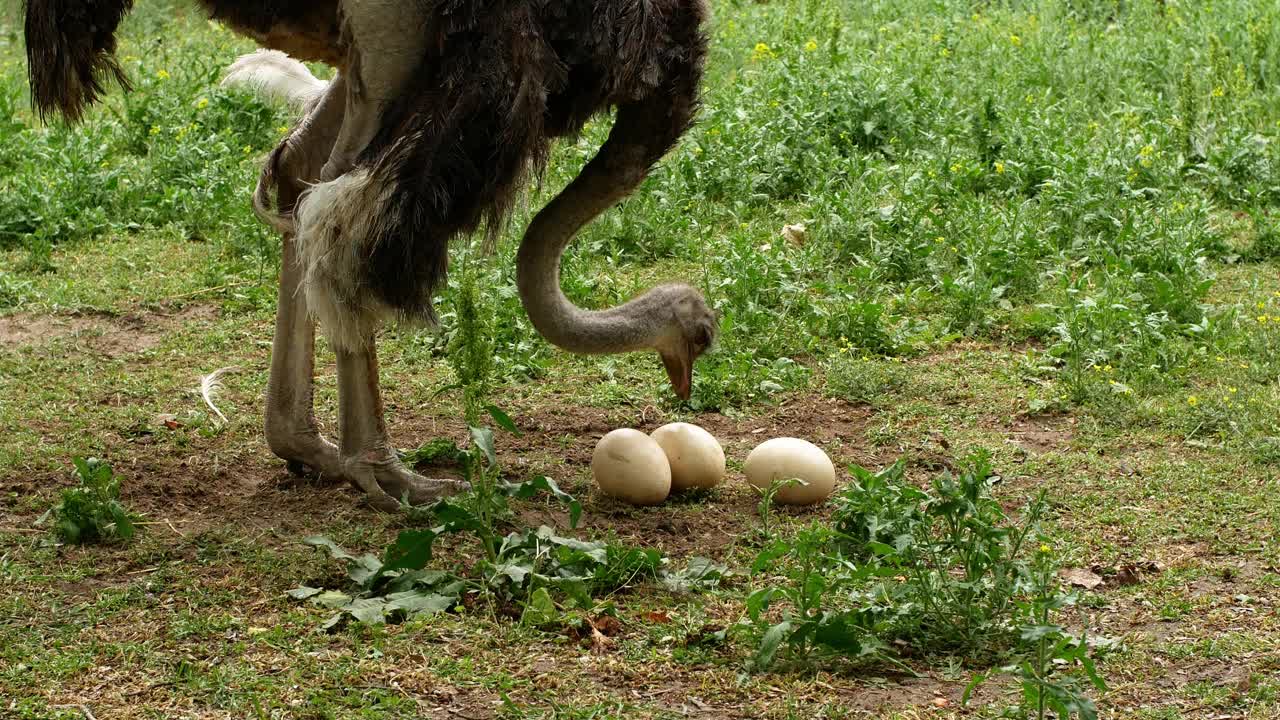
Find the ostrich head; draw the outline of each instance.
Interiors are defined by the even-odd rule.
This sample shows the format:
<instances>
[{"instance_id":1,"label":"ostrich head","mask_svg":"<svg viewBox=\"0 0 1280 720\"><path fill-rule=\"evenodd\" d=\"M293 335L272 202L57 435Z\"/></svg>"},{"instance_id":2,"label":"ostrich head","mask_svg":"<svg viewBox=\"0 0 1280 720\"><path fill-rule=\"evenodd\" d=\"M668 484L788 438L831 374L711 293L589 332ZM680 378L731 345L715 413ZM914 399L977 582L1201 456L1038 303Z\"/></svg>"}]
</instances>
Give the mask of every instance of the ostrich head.
<instances>
[{"instance_id":1,"label":"ostrich head","mask_svg":"<svg viewBox=\"0 0 1280 720\"><path fill-rule=\"evenodd\" d=\"M682 283L656 287L650 294L653 300L669 309L669 315L665 318L660 314L655 314L653 318L663 320L655 330L652 346L660 355L675 393L681 398L687 400L691 393L694 362L713 344L718 328L717 317L698 290Z\"/></svg>"}]
</instances>

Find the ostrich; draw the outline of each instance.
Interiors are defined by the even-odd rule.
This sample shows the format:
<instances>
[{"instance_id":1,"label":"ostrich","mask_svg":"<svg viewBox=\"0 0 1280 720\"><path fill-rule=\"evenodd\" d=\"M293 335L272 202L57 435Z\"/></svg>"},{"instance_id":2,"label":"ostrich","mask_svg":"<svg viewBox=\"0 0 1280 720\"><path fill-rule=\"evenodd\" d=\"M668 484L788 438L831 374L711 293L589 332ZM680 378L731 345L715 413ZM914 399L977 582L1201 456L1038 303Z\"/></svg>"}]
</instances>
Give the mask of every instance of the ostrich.
<instances>
[{"instance_id":1,"label":"ostrich","mask_svg":"<svg viewBox=\"0 0 1280 720\"><path fill-rule=\"evenodd\" d=\"M537 331L552 343L578 354L657 350L677 396L689 398L694 362L714 340L717 320L699 291L685 284L661 285L611 310L591 311L577 307L561 292L560 256L579 229L631 193L688 127L696 110L706 43L700 27L709 11L701 0L198 0L208 14L266 48L235 63L227 77L285 97L304 108L303 117L267 160L254 195L255 210L283 234L282 266L265 417L267 444L292 470L345 479L365 492L373 506L390 512L403 500L425 502L466 489L463 483L423 478L401 464L386 433L374 338L384 320L432 323L432 296L446 272L448 241L483 227L496 234L525 181L544 167L552 140L578 132L592 116L616 108L614 127L594 158L529 224L517 254L517 285L524 307ZM25 28L33 101L42 117L57 113L74 122L103 92L107 81L128 82L114 57L116 30L133 0L27 0ZM317 320L336 352L339 400L338 445L321 436L313 412L314 334ZM315 79L298 60L325 62L338 70L329 84Z\"/></svg>"}]
</instances>

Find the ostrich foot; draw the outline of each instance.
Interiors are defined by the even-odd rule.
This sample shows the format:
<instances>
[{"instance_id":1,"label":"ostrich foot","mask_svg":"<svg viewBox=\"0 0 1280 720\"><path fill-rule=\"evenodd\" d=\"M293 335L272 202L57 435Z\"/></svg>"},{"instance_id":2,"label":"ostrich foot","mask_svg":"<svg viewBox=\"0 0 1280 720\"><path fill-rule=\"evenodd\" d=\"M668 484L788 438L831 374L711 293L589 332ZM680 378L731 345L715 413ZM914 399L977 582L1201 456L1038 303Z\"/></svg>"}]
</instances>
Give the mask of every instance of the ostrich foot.
<instances>
[{"instance_id":1,"label":"ostrich foot","mask_svg":"<svg viewBox=\"0 0 1280 720\"><path fill-rule=\"evenodd\" d=\"M399 509L401 500L406 500L411 504L425 504L469 489L469 484L455 481L427 479L411 471L402 464L389 441L383 417L383 407L378 385L378 371L376 355L371 342L356 349L337 348L340 434L343 475L367 494L372 505L381 510L393 512Z\"/></svg>"},{"instance_id":2,"label":"ostrich foot","mask_svg":"<svg viewBox=\"0 0 1280 720\"><path fill-rule=\"evenodd\" d=\"M274 449L275 454L285 459L289 472L299 476L311 476L330 481L346 481L365 492L374 508L388 512L399 511L402 501L412 505L423 505L471 489L468 483L444 479L428 479L407 468L391 451L380 451L357 457L342 457L337 446L316 433L295 435L288 448Z\"/></svg>"},{"instance_id":3,"label":"ostrich foot","mask_svg":"<svg viewBox=\"0 0 1280 720\"><path fill-rule=\"evenodd\" d=\"M337 479L343 477L344 467L337 446L323 437L317 432L293 434L287 444L276 441L269 442L274 454L285 461L289 472L298 476L309 475L324 479Z\"/></svg>"},{"instance_id":4,"label":"ostrich foot","mask_svg":"<svg viewBox=\"0 0 1280 720\"><path fill-rule=\"evenodd\" d=\"M372 506L386 512L399 511L402 502L412 505L424 505L469 490L471 486L465 482L441 479L428 479L410 470L392 453L376 453L371 456L346 458L346 477L355 485L365 492Z\"/></svg>"}]
</instances>

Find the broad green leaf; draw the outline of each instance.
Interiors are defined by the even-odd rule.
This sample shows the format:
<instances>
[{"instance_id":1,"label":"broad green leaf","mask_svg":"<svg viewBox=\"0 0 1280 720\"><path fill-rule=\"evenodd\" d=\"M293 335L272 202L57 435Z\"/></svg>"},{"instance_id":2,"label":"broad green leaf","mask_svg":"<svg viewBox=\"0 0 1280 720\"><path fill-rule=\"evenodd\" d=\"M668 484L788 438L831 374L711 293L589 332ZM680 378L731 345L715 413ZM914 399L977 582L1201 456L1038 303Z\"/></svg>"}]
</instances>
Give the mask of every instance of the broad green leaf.
<instances>
[{"instance_id":1,"label":"broad green leaf","mask_svg":"<svg viewBox=\"0 0 1280 720\"><path fill-rule=\"evenodd\" d=\"M323 607L334 609L344 608L352 602L352 597L345 593L330 590L312 596L311 601Z\"/></svg>"},{"instance_id":2,"label":"broad green leaf","mask_svg":"<svg viewBox=\"0 0 1280 720\"><path fill-rule=\"evenodd\" d=\"M490 467L496 466L497 462L493 434L492 430L488 428L482 428L470 427L470 436L475 447L483 453Z\"/></svg>"},{"instance_id":3,"label":"broad green leaf","mask_svg":"<svg viewBox=\"0 0 1280 720\"><path fill-rule=\"evenodd\" d=\"M432 557L432 545L438 534L431 530L403 530L398 535L396 540L387 550L384 555L385 559L379 572L379 576L398 570L421 570Z\"/></svg>"},{"instance_id":4,"label":"broad green leaf","mask_svg":"<svg viewBox=\"0 0 1280 720\"><path fill-rule=\"evenodd\" d=\"M779 594L778 590L774 588L766 588L751 593L747 598L745 603L750 618L754 621L758 621L763 611L767 609L775 595Z\"/></svg>"},{"instance_id":5,"label":"broad green leaf","mask_svg":"<svg viewBox=\"0 0 1280 720\"><path fill-rule=\"evenodd\" d=\"M349 560L353 561L357 558L352 555L328 538L323 536L310 536L303 540L304 544L326 549L332 558L342 560Z\"/></svg>"},{"instance_id":6,"label":"broad green leaf","mask_svg":"<svg viewBox=\"0 0 1280 720\"><path fill-rule=\"evenodd\" d=\"M536 627L555 623L559 616L557 608L546 588L540 587L531 594L522 614L521 623Z\"/></svg>"},{"instance_id":7,"label":"broad green leaf","mask_svg":"<svg viewBox=\"0 0 1280 720\"><path fill-rule=\"evenodd\" d=\"M987 678L986 673L975 673L974 677L966 686L961 699L961 704L967 706L972 694L978 687L984 683Z\"/></svg>"},{"instance_id":8,"label":"broad green leaf","mask_svg":"<svg viewBox=\"0 0 1280 720\"><path fill-rule=\"evenodd\" d=\"M502 486L502 490L506 495L520 499L529 499L536 496L540 492L547 492L557 499L567 504L569 508L571 528L576 528L582 513L582 506L574 497L562 491L551 477L540 476L521 483L507 483Z\"/></svg>"},{"instance_id":9,"label":"broad green leaf","mask_svg":"<svg viewBox=\"0 0 1280 720\"><path fill-rule=\"evenodd\" d=\"M1055 625L1038 625L1034 626L1026 626L1021 629L1020 638L1029 642L1035 642L1045 638L1058 637L1063 633L1063 627Z\"/></svg>"},{"instance_id":10,"label":"broad green leaf","mask_svg":"<svg viewBox=\"0 0 1280 720\"><path fill-rule=\"evenodd\" d=\"M477 532L486 530L485 524L479 517L468 508L459 503L447 500L441 500L430 507L436 522L441 524L433 530L439 534L448 533Z\"/></svg>"},{"instance_id":11,"label":"broad green leaf","mask_svg":"<svg viewBox=\"0 0 1280 720\"><path fill-rule=\"evenodd\" d=\"M685 568L676 572L662 572L661 577L663 585L669 590L676 592L684 592L715 587L728 572L727 566L717 564L706 558L700 557L692 557Z\"/></svg>"},{"instance_id":12,"label":"broad green leaf","mask_svg":"<svg viewBox=\"0 0 1280 720\"><path fill-rule=\"evenodd\" d=\"M871 550L876 555L883 557L891 557L898 554L898 550L892 546L881 542L871 541L866 544L867 548Z\"/></svg>"},{"instance_id":13,"label":"broad green leaf","mask_svg":"<svg viewBox=\"0 0 1280 720\"><path fill-rule=\"evenodd\" d=\"M775 541L774 543L760 552L753 561L751 566L751 570L753 574L759 573L772 566L777 559L786 555L791 551L791 546L783 541Z\"/></svg>"},{"instance_id":14,"label":"broad green leaf","mask_svg":"<svg viewBox=\"0 0 1280 720\"><path fill-rule=\"evenodd\" d=\"M783 641L786 640L792 629L792 622L784 621L771 627L765 632L760 645L754 657L753 666L758 670L764 670L771 666L778 650Z\"/></svg>"},{"instance_id":15,"label":"broad green leaf","mask_svg":"<svg viewBox=\"0 0 1280 720\"><path fill-rule=\"evenodd\" d=\"M435 613L448 611L457 601L458 597L412 590L386 596L386 604L385 608L387 612L403 611L411 615L421 613Z\"/></svg>"},{"instance_id":16,"label":"broad green leaf","mask_svg":"<svg viewBox=\"0 0 1280 720\"><path fill-rule=\"evenodd\" d=\"M858 656L863 654L863 645L861 639L865 633L862 629L850 623L842 616L833 616L820 621L815 629L814 640L819 644L825 646L849 656Z\"/></svg>"},{"instance_id":17,"label":"broad green leaf","mask_svg":"<svg viewBox=\"0 0 1280 720\"><path fill-rule=\"evenodd\" d=\"M303 586L287 591L287 595L298 600L305 600L315 596L323 592L322 589Z\"/></svg>"},{"instance_id":18,"label":"broad green leaf","mask_svg":"<svg viewBox=\"0 0 1280 720\"><path fill-rule=\"evenodd\" d=\"M517 427L510 417L502 410L495 405L490 404L484 407L488 413L500 427L514 434L519 435L521 434Z\"/></svg>"},{"instance_id":19,"label":"broad green leaf","mask_svg":"<svg viewBox=\"0 0 1280 720\"><path fill-rule=\"evenodd\" d=\"M525 579L532 570L532 565L525 563L506 563L494 567L495 576L500 576L508 578L515 584L519 585L523 583Z\"/></svg>"},{"instance_id":20,"label":"broad green leaf","mask_svg":"<svg viewBox=\"0 0 1280 720\"><path fill-rule=\"evenodd\" d=\"M383 598L362 598L354 600L343 609L350 613L354 618L362 622L377 624L385 623L385 613L388 605Z\"/></svg>"}]
</instances>

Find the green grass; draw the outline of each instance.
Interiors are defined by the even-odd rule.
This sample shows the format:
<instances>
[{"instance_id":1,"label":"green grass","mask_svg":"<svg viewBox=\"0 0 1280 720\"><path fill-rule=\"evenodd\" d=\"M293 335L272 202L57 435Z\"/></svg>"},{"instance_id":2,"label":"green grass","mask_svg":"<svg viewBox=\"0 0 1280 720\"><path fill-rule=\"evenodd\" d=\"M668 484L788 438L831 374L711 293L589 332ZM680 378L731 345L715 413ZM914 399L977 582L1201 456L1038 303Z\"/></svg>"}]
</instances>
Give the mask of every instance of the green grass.
<instances>
[{"instance_id":1,"label":"green grass","mask_svg":"<svg viewBox=\"0 0 1280 720\"><path fill-rule=\"evenodd\" d=\"M1125 642L1101 663L1112 689L1098 700L1109 718L1275 717L1279 710L1280 502L1280 225L1280 8L1262 0L1191 2L1052 0L995 4L916 0L888 3L784 0L716 6L704 109L697 125L634 197L581 233L564 265L565 292L585 306L609 306L664 278L696 282L724 317L720 345L699 364L691 405L677 406L653 357L576 358L550 348L531 330L514 290L513 253L528 216L573 176L607 133L607 118L558 148L544 184L476 273L492 311L494 395L526 432L499 438L499 458L512 481L545 471L585 501L584 537L658 546L677 563L700 553L740 569L755 553L754 499L738 477L712 496L644 511L622 509L591 493L585 458L603 430L679 418L717 427L735 469L755 441L783 433L811 437L838 459L878 468L904 456L917 483L975 447L992 448L1006 508L1048 489L1054 556L1065 565L1105 571L1156 561L1141 583L1088 594L1071 622ZM83 702L100 717L431 717L453 706L469 717L679 717L681 707L768 717L916 717L945 697L952 715L972 669L925 662L923 691L828 668L738 678L751 648L700 643L703 632L738 621L752 582L741 577L709 595L681 599L644 587L613 597L624 631L605 651L478 611L329 635L312 633L324 614L282 595L297 585L338 586L342 574L298 541L315 532L361 552L385 548L400 522L364 511L350 491L289 481L260 438L279 241L253 218L248 199L261 162L290 121L281 110L216 86L222 69L252 45L205 21L188 3L143 0L124 26L120 56L137 89L114 94L79 127L40 126L28 108L18 2L0 0L0 333L35 328L0 348L0 716L76 717ZM404 448L441 436L464 441L459 394L435 395L455 379L446 357L456 323L457 278L440 300L440 332L389 330L381 345L389 425ZM31 525L70 484L71 457L103 457L122 478L123 501L150 521L130 547L59 548ZM231 422L216 427L194 391L202 374L233 365L220 403ZM316 407L330 429L336 405L331 356L322 340ZM551 504L522 502L516 512L528 522L564 521ZM804 528L816 515L781 513L779 533ZM803 243L781 238L781 227L805 223ZM654 610L671 613L669 626L644 620Z\"/></svg>"}]
</instances>

